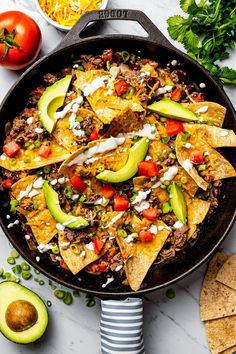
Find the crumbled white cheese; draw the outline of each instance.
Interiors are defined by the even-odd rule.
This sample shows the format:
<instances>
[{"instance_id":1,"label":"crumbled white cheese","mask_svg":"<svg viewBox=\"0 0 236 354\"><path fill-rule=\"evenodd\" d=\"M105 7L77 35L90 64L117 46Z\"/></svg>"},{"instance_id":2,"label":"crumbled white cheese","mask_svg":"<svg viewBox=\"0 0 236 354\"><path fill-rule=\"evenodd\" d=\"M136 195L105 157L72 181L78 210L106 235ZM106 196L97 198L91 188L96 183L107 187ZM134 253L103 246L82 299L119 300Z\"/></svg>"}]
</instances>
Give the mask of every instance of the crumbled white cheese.
<instances>
[{"instance_id":1,"label":"crumbled white cheese","mask_svg":"<svg viewBox=\"0 0 236 354\"><path fill-rule=\"evenodd\" d=\"M202 89L206 88L206 84L205 83L201 83L200 82L199 87Z\"/></svg>"},{"instance_id":2,"label":"crumbled white cheese","mask_svg":"<svg viewBox=\"0 0 236 354\"><path fill-rule=\"evenodd\" d=\"M5 161L7 159L6 155L1 155L1 160Z\"/></svg>"},{"instance_id":3,"label":"crumbled white cheese","mask_svg":"<svg viewBox=\"0 0 236 354\"><path fill-rule=\"evenodd\" d=\"M172 60L171 63L172 66L176 66L178 62L176 61L178 60Z\"/></svg>"},{"instance_id":4,"label":"crumbled white cheese","mask_svg":"<svg viewBox=\"0 0 236 354\"><path fill-rule=\"evenodd\" d=\"M119 272L123 267L122 263L121 265L118 265L115 269L116 272Z\"/></svg>"},{"instance_id":5,"label":"crumbled white cheese","mask_svg":"<svg viewBox=\"0 0 236 354\"><path fill-rule=\"evenodd\" d=\"M35 128L35 132L40 134L41 133L43 132L43 128Z\"/></svg>"},{"instance_id":6,"label":"crumbled white cheese","mask_svg":"<svg viewBox=\"0 0 236 354\"><path fill-rule=\"evenodd\" d=\"M142 201L142 202L134 206L135 210L138 212L142 212L142 211L147 209L151 206L150 205L147 201Z\"/></svg>"},{"instance_id":7,"label":"crumbled white cheese","mask_svg":"<svg viewBox=\"0 0 236 354\"><path fill-rule=\"evenodd\" d=\"M68 178L62 177L58 179L58 183L61 184L65 184L68 180Z\"/></svg>"},{"instance_id":8,"label":"crumbled white cheese","mask_svg":"<svg viewBox=\"0 0 236 354\"><path fill-rule=\"evenodd\" d=\"M27 190L21 191L20 192L18 199L19 201L25 197L28 197L29 194L32 189L33 185L34 184L31 184L27 186L26 189Z\"/></svg>"},{"instance_id":9,"label":"crumbled white cheese","mask_svg":"<svg viewBox=\"0 0 236 354\"><path fill-rule=\"evenodd\" d=\"M70 242L63 242L65 243L61 243L60 247L63 249L69 248L68 247L70 244Z\"/></svg>"},{"instance_id":10,"label":"crumbled white cheese","mask_svg":"<svg viewBox=\"0 0 236 354\"><path fill-rule=\"evenodd\" d=\"M38 256L36 256L36 261L39 262L40 261L40 257Z\"/></svg>"},{"instance_id":11,"label":"crumbled white cheese","mask_svg":"<svg viewBox=\"0 0 236 354\"><path fill-rule=\"evenodd\" d=\"M78 64L74 64L73 67L73 69L76 69L80 66Z\"/></svg>"},{"instance_id":12,"label":"crumbled white cheese","mask_svg":"<svg viewBox=\"0 0 236 354\"><path fill-rule=\"evenodd\" d=\"M39 194L40 193L36 190L34 189L29 193L28 197L29 195L29 198L33 198L35 196Z\"/></svg>"},{"instance_id":13,"label":"crumbled white cheese","mask_svg":"<svg viewBox=\"0 0 236 354\"><path fill-rule=\"evenodd\" d=\"M117 146L121 145L125 142L125 138L124 137L116 138L112 137L108 139L107 139L92 147L85 151L84 153L80 154L71 161L68 164L69 167L76 164L81 165L87 160L92 157L96 154L101 153L108 151L114 150Z\"/></svg>"},{"instance_id":14,"label":"crumbled white cheese","mask_svg":"<svg viewBox=\"0 0 236 354\"><path fill-rule=\"evenodd\" d=\"M33 117L30 117L26 120L27 124L32 124L33 122Z\"/></svg>"},{"instance_id":15,"label":"crumbled white cheese","mask_svg":"<svg viewBox=\"0 0 236 354\"><path fill-rule=\"evenodd\" d=\"M136 196L134 202L133 200L131 204L134 205L139 203L146 199L149 194L151 193L151 189L150 189L146 191L138 191L138 194Z\"/></svg>"},{"instance_id":16,"label":"crumbled white cheese","mask_svg":"<svg viewBox=\"0 0 236 354\"><path fill-rule=\"evenodd\" d=\"M94 251L94 244L91 240L91 242L85 245L87 249L88 249L92 251Z\"/></svg>"},{"instance_id":17,"label":"crumbled white cheese","mask_svg":"<svg viewBox=\"0 0 236 354\"><path fill-rule=\"evenodd\" d=\"M42 187L44 183L44 181L42 177L40 177L36 179L33 184L33 188L38 189L42 188Z\"/></svg>"},{"instance_id":18,"label":"crumbled white cheese","mask_svg":"<svg viewBox=\"0 0 236 354\"><path fill-rule=\"evenodd\" d=\"M148 230L153 234L157 234L157 232L158 230L156 225L151 225L150 229Z\"/></svg>"},{"instance_id":19,"label":"crumbled white cheese","mask_svg":"<svg viewBox=\"0 0 236 354\"><path fill-rule=\"evenodd\" d=\"M152 158L150 155L148 155L145 157L145 161L149 161L153 159Z\"/></svg>"},{"instance_id":20,"label":"crumbled white cheese","mask_svg":"<svg viewBox=\"0 0 236 354\"><path fill-rule=\"evenodd\" d=\"M166 85L166 86L158 88L156 92L155 91L155 96L158 96L164 94L168 92L171 92L172 91L174 86Z\"/></svg>"},{"instance_id":21,"label":"crumbled white cheese","mask_svg":"<svg viewBox=\"0 0 236 354\"><path fill-rule=\"evenodd\" d=\"M81 129L78 129L78 130L74 128L75 129L72 129L73 134L78 137L82 137L85 136L85 131Z\"/></svg>"},{"instance_id":22,"label":"crumbled white cheese","mask_svg":"<svg viewBox=\"0 0 236 354\"><path fill-rule=\"evenodd\" d=\"M72 195L71 199L73 200L77 200L79 198L79 194L75 194L73 195Z\"/></svg>"},{"instance_id":23,"label":"crumbled white cheese","mask_svg":"<svg viewBox=\"0 0 236 354\"><path fill-rule=\"evenodd\" d=\"M112 66L110 69L110 73L113 78L116 78L118 75L120 71L120 68L116 66Z\"/></svg>"},{"instance_id":24,"label":"crumbled white cheese","mask_svg":"<svg viewBox=\"0 0 236 354\"><path fill-rule=\"evenodd\" d=\"M151 189L155 189L161 186L161 182L159 181L155 183L151 188Z\"/></svg>"},{"instance_id":25,"label":"crumbled white cheese","mask_svg":"<svg viewBox=\"0 0 236 354\"><path fill-rule=\"evenodd\" d=\"M204 156L208 156L209 154L209 152L205 151L204 154Z\"/></svg>"},{"instance_id":26,"label":"crumbled white cheese","mask_svg":"<svg viewBox=\"0 0 236 354\"><path fill-rule=\"evenodd\" d=\"M60 231L63 231L65 228L66 227L59 223L56 224L56 229Z\"/></svg>"},{"instance_id":27,"label":"crumbled white cheese","mask_svg":"<svg viewBox=\"0 0 236 354\"><path fill-rule=\"evenodd\" d=\"M100 205L104 203L108 202L108 198L107 200L104 196L98 199L98 200L93 203L96 205Z\"/></svg>"},{"instance_id":28,"label":"crumbled white cheese","mask_svg":"<svg viewBox=\"0 0 236 354\"><path fill-rule=\"evenodd\" d=\"M48 251L53 249L55 246L55 244L53 247L53 245L41 243L41 244L38 245L37 248L40 253L44 253Z\"/></svg>"},{"instance_id":29,"label":"crumbled white cheese","mask_svg":"<svg viewBox=\"0 0 236 354\"><path fill-rule=\"evenodd\" d=\"M7 214L6 217L6 219L10 220L8 219L10 219L10 215Z\"/></svg>"},{"instance_id":30,"label":"crumbled white cheese","mask_svg":"<svg viewBox=\"0 0 236 354\"><path fill-rule=\"evenodd\" d=\"M130 235L129 235L124 239L126 243L131 243L133 241L133 237L131 233Z\"/></svg>"},{"instance_id":31,"label":"crumbled white cheese","mask_svg":"<svg viewBox=\"0 0 236 354\"><path fill-rule=\"evenodd\" d=\"M206 105L199 108L199 109L195 111L196 114L205 113L208 111L209 107Z\"/></svg>"},{"instance_id":32,"label":"crumbled white cheese","mask_svg":"<svg viewBox=\"0 0 236 354\"><path fill-rule=\"evenodd\" d=\"M189 159L186 159L183 163L182 167L183 165L183 167L187 172L190 171L191 168L193 168L193 165Z\"/></svg>"},{"instance_id":33,"label":"crumbled white cheese","mask_svg":"<svg viewBox=\"0 0 236 354\"><path fill-rule=\"evenodd\" d=\"M34 160L37 162L41 161L41 157L39 156L37 156Z\"/></svg>"},{"instance_id":34,"label":"crumbled white cheese","mask_svg":"<svg viewBox=\"0 0 236 354\"><path fill-rule=\"evenodd\" d=\"M192 144L191 146L191 142L190 144L189 142L185 144L185 148L189 149L190 147L191 149Z\"/></svg>"},{"instance_id":35,"label":"crumbled white cheese","mask_svg":"<svg viewBox=\"0 0 236 354\"><path fill-rule=\"evenodd\" d=\"M86 254L85 250L82 250L80 254L81 259L82 258L86 256Z\"/></svg>"},{"instance_id":36,"label":"crumbled white cheese","mask_svg":"<svg viewBox=\"0 0 236 354\"><path fill-rule=\"evenodd\" d=\"M183 227L184 224L180 221L176 221L173 226L173 227L177 229Z\"/></svg>"},{"instance_id":37,"label":"crumbled white cheese","mask_svg":"<svg viewBox=\"0 0 236 354\"><path fill-rule=\"evenodd\" d=\"M53 179L50 183L52 184L50 185L54 185L53 186L57 184L58 180L57 179Z\"/></svg>"},{"instance_id":38,"label":"crumbled white cheese","mask_svg":"<svg viewBox=\"0 0 236 354\"><path fill-rule=\"evenodd\" d=\"M169 194L169 198L172 199L173 198L172 194Z\"/></svg>"},{"instance_id":39,"label":"crumbled white cheese","mask_svg":"<svg viewBox=\"0 0 236 354\"><path fill-rule=\"evenodd\" d=\"M30 236L27 234L24 236L25 240L30 240Z\"/></svg>"},{"instance_id":40,"label":"crumbled white cheese","mask_svg":"<svg viewBox=\"0 0 236 354\"><path fill-rule=\"evenodd\" d=\"M229 131L223 130L220 132L220 136L224 137L228 136L229 133L227 132Z\"/></svg>"},{"instance_id":41,"label":"crumbled white cheese","mask_svg":"<svg viewBox=\"0 0 236 354\"><path fill-rule=\"evenodd\" d=\"M102 288L104 288L109 284L114 281L114 277L111 277L107 279L106 283L102 284Z\"/></svg>"},{"instance_id":42,"label":"crumbled white cheese","mask_svg":"<svg viewBox=\"0 0 236 354\"><path fill-rule=\"evenodd\" d=\"M171 228L167 226L163 226L161 225L157 227L158 231L161 231L165 229L169 231L171 231Z\"/></svg>"}]
</instances>

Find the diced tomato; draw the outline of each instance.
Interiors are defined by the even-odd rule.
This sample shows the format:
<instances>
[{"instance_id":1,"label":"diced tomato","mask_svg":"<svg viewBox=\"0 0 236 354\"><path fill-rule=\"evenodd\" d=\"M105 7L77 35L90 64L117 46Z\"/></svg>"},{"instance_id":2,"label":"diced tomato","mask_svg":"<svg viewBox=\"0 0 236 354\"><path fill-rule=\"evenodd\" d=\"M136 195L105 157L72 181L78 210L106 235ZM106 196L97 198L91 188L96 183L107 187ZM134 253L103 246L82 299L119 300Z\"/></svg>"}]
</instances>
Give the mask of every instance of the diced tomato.
<instances>
[{"instance_id":1,"label":"diced tomato","mask_svg":"<svg viewBox=\"0 0 236 354\"><path fill-rule=\"evenodd\" d=\"M52 151L50 146L42 144L39 149L38 151L38 155L44 158L46 158L50 155Z\"/></svg>"},{"instance_id":2,"label":"diced tomato","mask_svg":"<svg viewBox=\"0 0 236 354\"><path fill-rule=\"evenodd\" d=\"M2 181L2 184L3 188L8 189L10 189L14 182L13 179L6 179Z\"/></svg>"},{"instance_id":3,"label":"diced tomato","mask_svg":"<svg viewBox=\"0 0 236 354\"><path fill-rule=\"evenodd\" d=\"M90 135L88 139L91 141L96 140L98 140L99 136L98 138L98 133L96 129L94 129Z\"/></svg>"},{"instance_id":4,"label":"diced tomato","mask_svg":"<svg viewBox=\"0 0 236 354\"><path fill-rule=\"evenodd\" d=\"M192 99L196 102L203 102L204 101L204 97L202 93L198 93L191 95Z\"/></svg>"},{"instance_id":5,"label":"diced tomato","mask_svg":"<svg viewBox=\"0 0 236 354\"><path fill-rule=\"evenodd\" d=\"M144 65L148 64L150 61L150 59L141 59L141 64Z\"/></svg>"},{"instance_id":6,"label":"diced tomato","mask_svg":"<svg viewBox=\"0 0 236 354\"><path fill-rule=\"evenodd\" d=\"M79 177L77 176L73 176L70 180L71 185L80 193L81 193L87 188L87 184Z\"/></svg>"},{"instance_id":7,"label":"diced tomato","mask_svg":"<svg viewBox=\"0 0 236 354\"><path fill-rule=\"evenodd\" d=\"M203 161L203 152L199 150L194 150L190 152L190 161L195 164L201 164Z\"/></svg>"},{"instance_id":8,"label":"diced tomato","mask_svg":"<svg viewBox=\"0 0 236 354\"><path fill-rule=\"evenodd\" d=\"M138 164L138 174L141 176L145 176L149 177L158 176L159 174L159 170L158 166L156 162L147 161L143 161Z\"/></svg>"},{"instance_id":9,"label":"diced tomato","mask_svg":"<svg viewBox=\"0 0 236 354\"><path fill-rule=\"evenodd\" d=\"M157 209L153 208L149 208L145 210L143 210L142 215L145 218L149 220L156 220L157 218Z\"/></svg>"},{"instance_id":10,"label":"diced tomato","mask_svg":"<svg viewBox=\"0 0 236 354\"><path fill-rule=\"evenodd\" d=\"M142 230L144 231L140 231L139 234L139 238L140 242L149 242L153 240L153 237L151 232L149 231Z\"/></svg>"},{"instance_id":11,"label":"diced tomato","mask_svg":"<svg viewBox=\"0 0 236 354\"><path fill-rule=\"evenodd\" d=\"M91 239L93 240L92 241L94 245L94 251L96 254L100 254L101 251L104 245L104 241L101 240L95 237Z\"/></svg>"},{"instance_id":12,"label":"diced tomato","mask_svg":"<svg viewBox=\"0 0 236 354\"><path fill-rule=\"evenodd\" d=\"M171 100L175 101L176 102L180 101L181 97L182 97L182 93L180 89L176 88L171 94Z\"/></svg>"},{"instance_id":13,"label":"diced tomato","mask_svg":"<svg viewBox=\"0 0 236 354\"><path fill-rule=\"evenodd\" d=\"M64 259L60 260L60 267L64 269L69 271L70 270L64 260L62 260Z\"/></svg>"},{"instance_id":14,"label":"diced tomato","mask_svg":"<svg viewBox=\"0 0 236 354\"><path fill-rule=\"evenodd\" d=\"M104 62L109 61L111 62L113 59L113 50L111 49L105 49L102 54L102 58Z\"/></svg>"},{"instance_id":15,"label":"diced tomato","mask_svg":"<svg viewBox=\"0 0 236 354\"><path fill-rule=\"evenodd\" d=\"M115 90L118 95L119 96L120 96L126 92L127 92L128 88L128 87L127 83L123 80L120 80L118 81L114 84Z\"/></svg>"},{"instance_id":16,"label":"diced tomato","mask_svg":"<svg viewBox=\"0 0 236 354\"><path fill-rule=\"evenodd\" d=\"M92 272L93 273L97 273L98 272L98 268L97 264L93 263L87 266L88 270Z\"/></svg>"},{"instance_id":17,"label":"diced tomato","mask_svg":"<svg viewBox=\"0 0 236 354\"><path fill-rule=\"evenodd\" d=\"M114 198L114 210L117 211L125 211L127 210L129 206L129 202L127 197L124 195L116 195Z\"/></svg>"},{"instance_id":18,"label":"diced tomato","mask_svg":"<svg viewBox=\"0 0 236 354\"><path fill-rule=\"evenodd\" d=\"M211 175L206 175L205 177L205 181L209 183L213 182L215 179L215 177Z\"/></svg>"},{"instance_id":19,"label":"diced tomato","mask_svg":"<svg viewBox=\"0 0 236 354\"><path fill-rule=\"evenodd\" d=\"M102 263L98 264L97 268L98 266L98 271L103 272L107 271L107 265L103 263Z\"/></svg>"},{"instance_id":20,"label":"diced tomato","mask_svg":"<svg viewBox=\"0 0 236 354\"><path fill-rule=\"evenodd\" d=\"M178 121L174 120L170 120L168 119L166 123L166 127L167 135L169 136L173 136L178 134L184 130L184 127L182 123Z\"/></svg>"},{"instance_id":21,"label":"diced tomato","mask_svg":"<svg viewBox=\"0 0 236 354\"><path fill-rule=\"evenodd\" d=\"M3 146L3 151L7 156L11 157L15 157L20 150L21 148L19 144L18 144L13 140Z\"/></svg>"},{"instance_id":22,"label":"diced tomato","mask_svg":"<svg viewBox=\"0 0 236 354\"><path fill-rule=\"evenodd\" d=\"M101 190L101 191L103 195L106 199L110 199L115 195L116 191L114 187L110 184L106 184L108 185L104 185Z\"/></svg>"}]
</instances>

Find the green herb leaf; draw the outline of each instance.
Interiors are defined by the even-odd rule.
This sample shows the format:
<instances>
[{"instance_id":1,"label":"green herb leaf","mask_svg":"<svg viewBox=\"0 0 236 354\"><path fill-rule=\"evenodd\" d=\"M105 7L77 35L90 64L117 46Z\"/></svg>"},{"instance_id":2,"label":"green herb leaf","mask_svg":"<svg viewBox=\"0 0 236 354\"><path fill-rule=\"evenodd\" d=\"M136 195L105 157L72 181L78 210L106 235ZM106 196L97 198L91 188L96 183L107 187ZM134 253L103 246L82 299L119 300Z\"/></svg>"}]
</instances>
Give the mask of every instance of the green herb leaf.
<instances>
[{"instance_id":1,"label":"green herb leaf","mask_svg":"<svg viewBox=\"0 0 236 354\"><path fill-rule=\"evenodd\" d=\"M188 21L181 16L180 15L176 15L171 17L167 20L168 26L168 31L171 37L176 40L181 41L183 40L186 30L187 32L188 26Z\"/></svg>"},{"instance_id":2,"label":"green herb leaf","mask_svg":"<svg viewBox=\"0 0 236 354\"><path fill-rule=\"evenodd\" d=\"M183 41L185 48L193 53L197 53L201 47L202 46L200 38L190 29L185 34L184 40Z\"/></svg>"},{"instance_id":3,"label":"green herb leaf","mask_svg":"<svg viewBox=\"0 0 236 354\"><path fill-rule=\"evenodd\" d=\"M180 0L180 6L181 8L184 12L188 13L190 7L197 7L197 5L195 1L196 0Z\"/></svg>"}]
</instances>

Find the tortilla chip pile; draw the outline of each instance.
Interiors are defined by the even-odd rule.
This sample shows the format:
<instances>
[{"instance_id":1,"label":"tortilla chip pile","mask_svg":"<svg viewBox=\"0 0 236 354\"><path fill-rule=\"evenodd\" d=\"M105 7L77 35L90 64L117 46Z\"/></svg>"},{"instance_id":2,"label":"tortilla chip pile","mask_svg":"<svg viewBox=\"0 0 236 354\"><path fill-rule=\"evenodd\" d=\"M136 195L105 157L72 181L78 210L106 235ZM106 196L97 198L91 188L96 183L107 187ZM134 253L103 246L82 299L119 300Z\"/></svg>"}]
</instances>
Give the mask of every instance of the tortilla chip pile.
<instances>
[{"instance_id":1,"label":"tortilla chip pile","mask_svg":"<svg viewBox=\"0 0 236 354\"><path fill-rule=\"evenodd\" d=\"M210 263L204 280L200 298L200 314L201 320L205 321L209 346L212 354L231 354L236 352L236 254L229 257L225 255L223 251L221 251L216 253Z\"/></svg>"}]
</instances>

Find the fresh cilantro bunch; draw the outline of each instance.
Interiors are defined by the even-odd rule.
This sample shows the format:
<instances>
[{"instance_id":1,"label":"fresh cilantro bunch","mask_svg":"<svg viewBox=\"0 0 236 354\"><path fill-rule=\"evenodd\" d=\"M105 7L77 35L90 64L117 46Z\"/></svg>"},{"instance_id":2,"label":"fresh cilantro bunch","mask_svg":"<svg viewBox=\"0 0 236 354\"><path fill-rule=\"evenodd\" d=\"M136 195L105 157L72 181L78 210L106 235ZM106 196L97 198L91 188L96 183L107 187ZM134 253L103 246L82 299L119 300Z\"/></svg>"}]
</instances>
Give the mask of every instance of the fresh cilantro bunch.
<instances>
[{"instance_id":1,"label":"fresh cilantro bunch","mask_svg":"<svg viewBox=\"0 0 236 354\"><path fill-rule=\"evenodd\" d=\"M236 70L226 67L220 67L216 61L221 61L229 57L231 50L235 47L236 35L236 0L201 0L198 3L194 0L180 0L180 5L183 11L188 14L187 18L177 15L171 17L167 20L168 24L168 31L171 37L183 44L189 56L198 61L219 80L222 84L236 84Z\"/></svg>"}]
</instances>

